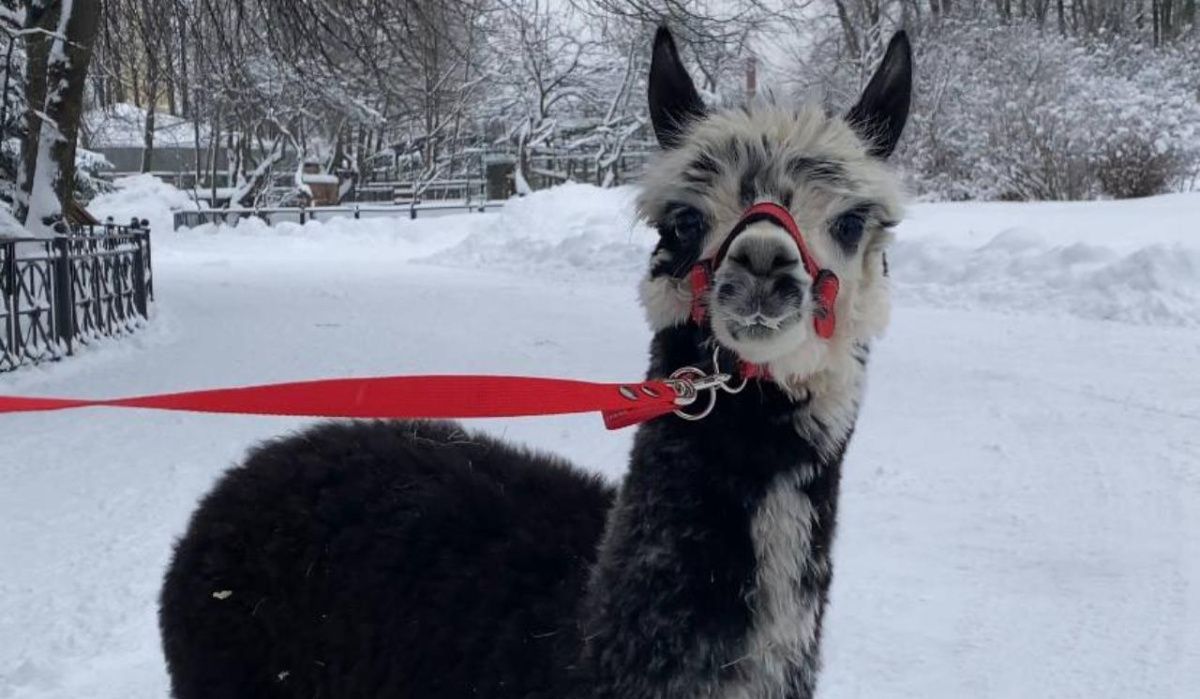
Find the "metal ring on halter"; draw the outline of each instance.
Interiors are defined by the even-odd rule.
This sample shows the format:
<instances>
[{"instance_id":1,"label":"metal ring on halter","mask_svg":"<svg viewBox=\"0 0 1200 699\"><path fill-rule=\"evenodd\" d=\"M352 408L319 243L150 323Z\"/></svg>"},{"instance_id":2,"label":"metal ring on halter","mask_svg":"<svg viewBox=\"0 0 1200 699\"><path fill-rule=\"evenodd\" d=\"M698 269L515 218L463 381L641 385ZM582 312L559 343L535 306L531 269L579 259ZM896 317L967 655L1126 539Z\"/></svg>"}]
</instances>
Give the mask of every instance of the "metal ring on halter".
<instances>
[{"instance_id":1,"label":"metal ring on halter","mask_svg":"<svg viewBox=\"0 0 1200 699\"><path fill-rule=\"evenodd\" d=\"M749 379L743 376L740 384L735 388L730 386L727 380L721 383L718 387L728 393L733 394L739 394L748 384ZM713 359L714 375L721 376L726 376L732 379L731 375L720 373L719 361L720 345L715 345L713 353Z\"/></svg>"},{"instance_id":2,"label":"metal ring on halter","mask_svg":"<svg viewBox=\"0 0 1200 699\"><path fill-rule=\"evenodd\" d=\"M684 420L697 421L709 416L715 407L718 389L731 394L738 394L748 385L749 379L743 376L740 384L735 387L730 385L733 375L720 372L719 361L720 346L715 346L713 353L713 373L709 374L696 367L686 366L674 371L667 381L677 394L676 403L680 408L673 413ZM688 413L683 409L695 403L702 391L708 391L708 402L699 413Z\"/></svg>"},{"instance_id":3,"label":"metal ring on halter","mask_svg":"<svg viewBox=\"0 0 1200 699\"><path fill-rule=\"evenodd\" d=\"M715 389L710 389L708 402L700 412L695 414L689 413L682 409L675 410L674 414L682 419L690 421L698 421L708 416L712 412L715 407L716 401L716 393Z\"/></svg>"},{"instance_id":4,"label":"metal ring on halter","mask_svg":"<svg viewBox=\"0 0 1200 699\"><path fill-rule=\"evenodd\" d=\"M729 378L719 375L710 376L696 367L687 366L676 370L671 375L669 381L678 394L676 402L681 408L674 411L675 415L685 420L696 421L707 417L715 407L716 399L716 389ZM698 413L688 413L683 408L691 405L696 401L701 390L708 391L709 398L706 406Z\"/></svg>"}]
</instances>

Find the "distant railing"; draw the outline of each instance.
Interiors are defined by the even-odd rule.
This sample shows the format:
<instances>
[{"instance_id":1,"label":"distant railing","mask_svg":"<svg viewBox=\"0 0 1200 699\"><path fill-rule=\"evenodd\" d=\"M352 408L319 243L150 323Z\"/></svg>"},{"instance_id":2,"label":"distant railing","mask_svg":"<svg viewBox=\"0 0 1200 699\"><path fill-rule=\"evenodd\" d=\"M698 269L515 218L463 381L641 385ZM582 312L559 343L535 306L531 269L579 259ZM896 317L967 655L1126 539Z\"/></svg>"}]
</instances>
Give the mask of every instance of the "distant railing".
<instances>
[{"instance_id":1,"label":"distant railing","mask_svg":"<svg viewBox=\"0 0 1200 699\"><path fill-rule=\"evenodd\" d=\"M387 202L396 205L410 205L414 203L440 203L444 200L459 200L467 202L485 201L487 197L486 183L481 179L445 179L422 183L406 180L389 181L379 180L357 183L342 201L344 205L348 203L374 203Z\"/></svg>"},{"instance_id":2,"label":"distant railing","mask_svg":"<svg viewBox=\"0 0 1200 699\"><path fill-rule=\"evenodd\" d=\"M174 230L206 224L222 224L234 226L242 219L255 218L262 220L269 225L286 222L303 224L312 221L326 221L339 218L351 218L355 219L397 217L415 219L420 217L496 210L505 205L503 201L476 201L470 202L439 202L413 203L401 206L370 206L364 205L317 207L243 208L209 208L182 210L174 213Z\"/></svg>"},{"instance_id":3,"label":"distant railing","mask_svg":"<svg viewBox=\"0 0 1200 699\"><path fill-rule=\"evenodd\" d=\"M97 338L125 334L145 323L153 293L149 229L107 225L74 229L73 235L50 238L0 238L0 372L72 354L76 346L89 344Z\"/></svg>"},{"instance_id":4,"label":"distant railing","mask_svg":"<svg viewBox=\"0 0 1200 699\"><path fill-rule=\"evenodd\" d=\"M493 162L506 162L504 169L509 176L518 162L522 163L522 173L528 185L536 190L550 187L570 181L605 186L615 186L636 182L642 175L648 163L659 150L657 144L644 138L646 133L620 144L610 143L607 147L600 141L566 137L572 144L545 145L528 147L523 154L515 145L494 144L481 148L470 148L438 170L442 179L433 181L425 199L439 198L439 183L461 180L493 184L488 165ZM410 151L407 156L389 158L383 152L377 155L370 168L363 172L357 186L364 191L358 200L367 201L369 197L382 197L386 194L375 186L423 179L427 170L427 162Z\"/></svg>"}]
</instances>

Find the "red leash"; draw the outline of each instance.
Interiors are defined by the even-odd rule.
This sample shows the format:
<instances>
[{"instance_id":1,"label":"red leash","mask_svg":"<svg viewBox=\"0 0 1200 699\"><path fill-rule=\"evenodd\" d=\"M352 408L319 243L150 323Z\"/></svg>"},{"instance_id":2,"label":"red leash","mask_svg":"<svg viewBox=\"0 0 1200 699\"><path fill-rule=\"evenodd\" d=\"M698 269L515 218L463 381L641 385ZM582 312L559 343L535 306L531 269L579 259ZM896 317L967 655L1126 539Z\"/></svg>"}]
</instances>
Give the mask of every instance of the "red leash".
<instances>
[{"instance_id":1,"label":"red leash","mask_svg":"<svg viewBox=\"0 0 1200 699\"><path fill-rule=\"evenodd\" d=\"M712 412L718 392L739 393L748 379L769 378L766 368L742 362L740 386L730 386L733 375L720 373L717 367L719 349L714 347L712 375L693 367L683 367L669 379L629 384L603 384L561 379L493 376L400 376L354 379L335 379L97 400L0 396L0 414L96 407L137 408L191 412L350 418L457 418L502 417L601 412L608 429L627 427L673 412L685 419L698 420ZM752 223L765 219L783 228L796 244L807 272L813 279L813 295L819 307L813 321L818 336L829 339L835 328L834 306L838 291L838 279L830 270L819 267L788 209L767 201L748 208L713 258L699 262L690 274L693 295L691 320L700 325L705 319L711 282L734 238ZM708 403L697 413L685 413L682 408L694 404L702 391L708 391Z\"/></svg>"},{"instance_id":2,"label":"red leash","mask_svg":"<svg viewBox=\"0 0 1200 699\"><path fill-rule=\"evenodd\" d=\"M601 412L608 429L619 429L667 414L695 401L696 391L690 383L675 381L649 381L631 384L610 384L546 378L460 375L456 376L406 376L323 380L96 400L0 396L0 413L51 411L91 407L138 408L190 412L349 418L452 418L507 417L595 412Z\"/></svg>"}]
</instances>

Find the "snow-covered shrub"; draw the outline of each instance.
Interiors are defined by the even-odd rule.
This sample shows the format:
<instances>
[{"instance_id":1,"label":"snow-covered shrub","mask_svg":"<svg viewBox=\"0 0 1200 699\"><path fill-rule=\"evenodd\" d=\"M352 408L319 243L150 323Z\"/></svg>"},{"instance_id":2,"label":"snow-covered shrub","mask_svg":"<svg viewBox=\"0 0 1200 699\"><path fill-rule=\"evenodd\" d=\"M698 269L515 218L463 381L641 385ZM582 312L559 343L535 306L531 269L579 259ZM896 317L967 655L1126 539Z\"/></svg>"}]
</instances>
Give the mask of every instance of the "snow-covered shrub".
<instances>
[{"instance_id":1,"label":"snow-covered shrub","mask_svg":"<svg viewBox=\"0 0 1200 699\"><path fill-rule=\"evenodd\" d=\"M1125 139L1109 142L1097 158L1095 170L1104 194L1116 198L1128 198L1148 196L1168 191L1172 185L1186 170L1186 164L1177 149L1166 147L1159 140L1129 134Z\"/></svg>"},{"instance_id":2,"label":"snow-covered shrub","mask_svg":"<svg viewBox=\"0 0 1200 699\"><path fill-rule=\"evenodd\" d=\"M76 169L75 187L76 195L81 201L86 202L91 200L100 194L112 191L112 184L101 176L103 171L111 171L114 167L103 154L80 147L77 147L75 159Z\"/></svg>"},{"instance_id":3,"label":"snow-covered shrub","mask_svg":"<svg viewBox=\"0 0 1200 699\"><path fill-rule=\"evenodd\" d=\"M1110 44L1096 48L1095 55L1112 78L1109 86L1113 97L1101 103L1100 107L1110 118L1111 130L1102 135L1103 146L1097 156L1095 171L1104 194L1116 198L1147 196L1167 191L1192 188L1191 177L1200 166L1200 41L1153 49L1143 44Z\"/></svg>"},{"instance_id":4,"label":"snow-covered shrub","mask_svg":"<svg viewBox=\"0 0 1200 699\"><path fill-rule=\"evenodd\" d=\"M1196 99L1200 70L1192 47L1153 48L1119 39L1099 37L1086 42L1021 22L1004 25L981 21L947 20L927 27L917 42L917 82L913 115L896 159L908 170L917 194L930 199L1070 199L1141 196L1187 187L1187 173L1200 162L1200 102Z\"/></svg>"}]
</instances>

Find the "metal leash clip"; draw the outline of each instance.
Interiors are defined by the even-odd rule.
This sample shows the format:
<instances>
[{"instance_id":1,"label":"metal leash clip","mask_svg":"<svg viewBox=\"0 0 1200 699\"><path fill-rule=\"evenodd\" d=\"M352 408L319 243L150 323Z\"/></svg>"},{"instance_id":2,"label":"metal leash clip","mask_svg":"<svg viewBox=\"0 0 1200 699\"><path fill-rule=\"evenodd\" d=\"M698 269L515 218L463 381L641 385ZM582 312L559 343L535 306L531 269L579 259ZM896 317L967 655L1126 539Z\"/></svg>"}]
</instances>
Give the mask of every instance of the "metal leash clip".
<instances>
[{"instance_id":1,"label":"metal leash clip","mask_svg":"<svg viewBox=\"0 0 1200 699\"><path fill-rule=\"evenodd\" d=\"M688 366L675 370L665 382L677 393L675 403L681 407L673 412L676 416L689 421L698 421L708 416L715 408L718 390L731 394L740 393L747 385L748 379L744 378L736 387L729 385L735 376L720 371L719 358L720 347L716 346L713 352L713 373L710 374L696 367ZM690 413L683 409L692 405L699 399L700 392L708 391L708 400L704 408L699 413Z\"/></svg>"}]
</instances>

